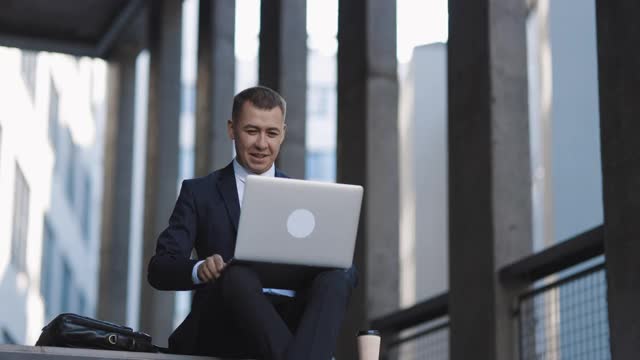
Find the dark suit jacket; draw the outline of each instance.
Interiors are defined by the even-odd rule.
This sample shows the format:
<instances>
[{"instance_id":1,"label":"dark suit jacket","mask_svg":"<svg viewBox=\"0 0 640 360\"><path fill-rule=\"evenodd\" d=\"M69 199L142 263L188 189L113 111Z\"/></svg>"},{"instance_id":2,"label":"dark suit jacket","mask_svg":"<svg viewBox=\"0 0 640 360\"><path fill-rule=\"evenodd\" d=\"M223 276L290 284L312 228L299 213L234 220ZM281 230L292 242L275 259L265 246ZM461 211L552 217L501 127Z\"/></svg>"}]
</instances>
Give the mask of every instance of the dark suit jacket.
<instances>
[{"instance_id":1,"label":"dark suit jacket","mask_svg":"<svg viewBox=\"0 0 640 360\"><path fill-rule=\"evenodd\" d=\"M220 254L226 262L233 257L240 210L233 164L233 163L204 177L183 181L175 207L169 221L169 225L158 237L155 255L151 258L148 269L148 281L157 290L196 290L193 298L191 311L184 321L169 338L169 347L178 353L190 354L195 351L200 311L205 306L214 306L210 302L212 296L216 297L214 285L194 285L192 279L192 270L198 260L191 258L192 251L195 247L198 259L203 259L214 254ZM276 177L286 177L285 174L276 169Z\"/></svg>"}]
</instances>

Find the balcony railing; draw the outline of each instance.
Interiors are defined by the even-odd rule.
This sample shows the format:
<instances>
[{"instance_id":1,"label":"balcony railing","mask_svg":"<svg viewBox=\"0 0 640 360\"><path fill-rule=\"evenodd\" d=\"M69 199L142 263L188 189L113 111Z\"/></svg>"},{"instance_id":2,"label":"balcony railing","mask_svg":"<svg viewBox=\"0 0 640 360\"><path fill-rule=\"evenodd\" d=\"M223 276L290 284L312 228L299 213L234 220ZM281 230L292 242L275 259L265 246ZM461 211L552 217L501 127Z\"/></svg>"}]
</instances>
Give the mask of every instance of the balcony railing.
<instances>
[{"instance_id":1,"label":"balcony railing","mask_svg":"<svg viewBox=\"0 0 640 360\"><path fill-rule=\"evenodd\" d=\"M514 301L517 305L513 314L519 326L519 356L521 360L540 359L560 360L583 359L610 359L606 290L606 275L603 257L604 249L603 230L600 226L506 266L499 271L499 278L504 286L527 285ZM381 358L403 360L416 359L445 360L449 358L448 294L444 293L413 306L373 320L370 327L381 330L384 338Z\"/></svg>"},{"instance_id":2,"label":"balcony railing","mask_svg":"<svg viewBox=\"0 0 640 360\"><path fill-rule=\"evenodd\" d=\"M521 360L556 359L610 359L608 319L606 296L606 282L604 264L599 263L520 295L518 303L518 311L514 315L518 321L520 331L519 346Z\"/></svg>"},{"instance_id":3,"label":"balcony railing","mask_svg":"<svg viewBox=\"0 0 640 360\"><path fill-rule=\"evenodd\" d=\"M603 229L598 227L545 250L524 258L499 270L499 277L504 286L528 284L528 288L514 299L516 306L513 313L519 327L518 347L521 360L539 359L560 360L585 359L610 360L608 319L606 297L606 272L602 256L604 252ZM410 307L379 318L372 321L371 327L383 331L382 359L408 360L412 359L447 360L449 356L448 294L444 293ZM6 346L1 346L0 359L61 359L72 355L87 358L109 358L164 359L167 355L108 352L106 356L94 350Z\"/></svg>"},{"instance_id":4,"label":"balcony railing","mask_svg":"<svg viewBox=\"0 0 640 360\"><path fill-rule=\"evenodd\" d=\"M425 359L444 360L448 359L448 335L448 294L444 293L411 307L374 320L371 325L372 328L381 330L384 339L381 358L402 359Z\"/></svg>"}]
</instances>

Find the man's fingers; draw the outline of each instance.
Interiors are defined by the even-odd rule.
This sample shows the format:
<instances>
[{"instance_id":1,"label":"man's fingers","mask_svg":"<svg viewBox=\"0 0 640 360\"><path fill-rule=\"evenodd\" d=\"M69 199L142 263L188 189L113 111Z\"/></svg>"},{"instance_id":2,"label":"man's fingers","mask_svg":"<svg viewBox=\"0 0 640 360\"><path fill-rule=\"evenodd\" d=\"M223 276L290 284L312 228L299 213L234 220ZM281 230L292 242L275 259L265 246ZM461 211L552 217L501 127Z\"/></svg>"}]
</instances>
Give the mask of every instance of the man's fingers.
<instances>
[{"instance_id":1,"label":"man's fingers","mask_svg":"<svg viewBox=\"0 0 640 360\"><path fill-rule=\"evenodd\" d=\"M208 269L212 275L213 279L217 279L219 276L219 272L216 265L214 256L207 258L207 261L206 261Z\"/></svg>"},{"instance_id":2,"label":"man's fingers","mask_svg":"<svg viewBox=\"0 0 640 360\"><path fill-rule=\"evenodd\" d=\"M211 272L208 267L206 262L205 262L200 265L200 274L201 280L202 280L206 282L210 281L214 278Z\"/></svg>"},{"instance_id":3,"label":"man's fingers","mask_svg":"<svg viewBox=\"0 0 640 360\"><path fill-rule=\"evenodd\" d=\"M201 280L208 282L217 279L221 276L222 271L226 265L223 260L221 256L217 254L206 258L200 266L198 270L198 274Z\"/></svg>"},{"instance_id":4,"label":"man's fingers","mask_svg":"<svg viewBox=\"0 0 640 360\"><path fill-rule=\"evenodd\" d=\"M225 264L221 256L216 254L216 255L213 256L213 262L214 260L215 267L218 273L222 272L225 266Z\"/></svg>"},{"instance_id":5,"label":"man's fingers","mask_svg":"<svg viewBox=\"0 0 640 360\"><path fill-rule=\"evenodd\" d=\"M217 269L214 261L212 257L209 257L205 262L207 269L210 274L210 280L217 279L219 275L219 273Z\"/></svg>"}]
</instances>

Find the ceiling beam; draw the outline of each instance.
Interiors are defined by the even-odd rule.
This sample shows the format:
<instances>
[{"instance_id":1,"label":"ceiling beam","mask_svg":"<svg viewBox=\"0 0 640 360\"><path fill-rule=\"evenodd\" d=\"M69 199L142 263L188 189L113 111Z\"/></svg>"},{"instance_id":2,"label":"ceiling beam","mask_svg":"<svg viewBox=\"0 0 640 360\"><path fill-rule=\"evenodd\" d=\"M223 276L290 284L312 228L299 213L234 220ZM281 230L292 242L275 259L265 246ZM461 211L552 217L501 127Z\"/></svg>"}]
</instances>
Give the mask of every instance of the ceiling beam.
<instances>
[{"instance_id":1,"label":"ceiling beam","mask_svg":"<svg viewBox=\"0 0 640 360\"><path fill-rule=\"evenodd\" d=\"M0 46L14 47L24 49L36 51L43 51L63 53L76 56L81 56L98 57L95 46L93 44L86 42L61 40L42 37L26 36L7 33L0 33Z\"/></svg>"},{"instance_id":2,"label":"ceiling beam","mask_svg":"<svg viewBox=\"0 0 640 360\"><path fill-rule=\"evenodd\" d=\"M127 27L134 22L136 18L144 7L146 2L145 0L130 0L122 8L113 19L109 27L96 42L67 39L59 39L42 36L25 35L14 32L0 32L0 46L5 46L37 51L43 51L63 53L75 56L84 56L101 58L106 59L116 43L122 39L122 35L127 31Z\"/></svg>"},{"instance_id":3,"label":"ceiling beam","mask_svg":"<svg viewBox=\"0 0 640 360\"><path fill-rule=\"evenodd\" d=\"M126 30L127 26L132 23L143 8L146 0L130 0L118 14L112 22L108 30L103 35L98 42L95 48L96 57L106 58L108 54L121 34Z\"/></svg>"}]
</instances>

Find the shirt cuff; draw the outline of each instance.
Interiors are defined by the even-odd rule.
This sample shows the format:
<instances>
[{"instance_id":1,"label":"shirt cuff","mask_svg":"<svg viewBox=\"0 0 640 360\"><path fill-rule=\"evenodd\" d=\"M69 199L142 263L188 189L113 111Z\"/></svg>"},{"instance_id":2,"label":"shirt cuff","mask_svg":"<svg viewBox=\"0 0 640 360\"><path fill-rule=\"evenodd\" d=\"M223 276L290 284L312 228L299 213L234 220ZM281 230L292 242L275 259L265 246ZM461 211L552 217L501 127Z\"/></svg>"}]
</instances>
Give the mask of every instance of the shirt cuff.
<instances>
[{"instance_id":1,"label":"shirt cuff","mask_svg":"<svg viewBox=\"0 0 640 360\"><path fill-rule=\"evenodd\" d=\"M192 272L192 280L195 285L201 284L204 282L200 280L197 274L197 271L200 264L204 262L204 260L199 260L194 266Z\"/></svg>"}]
</instances>

